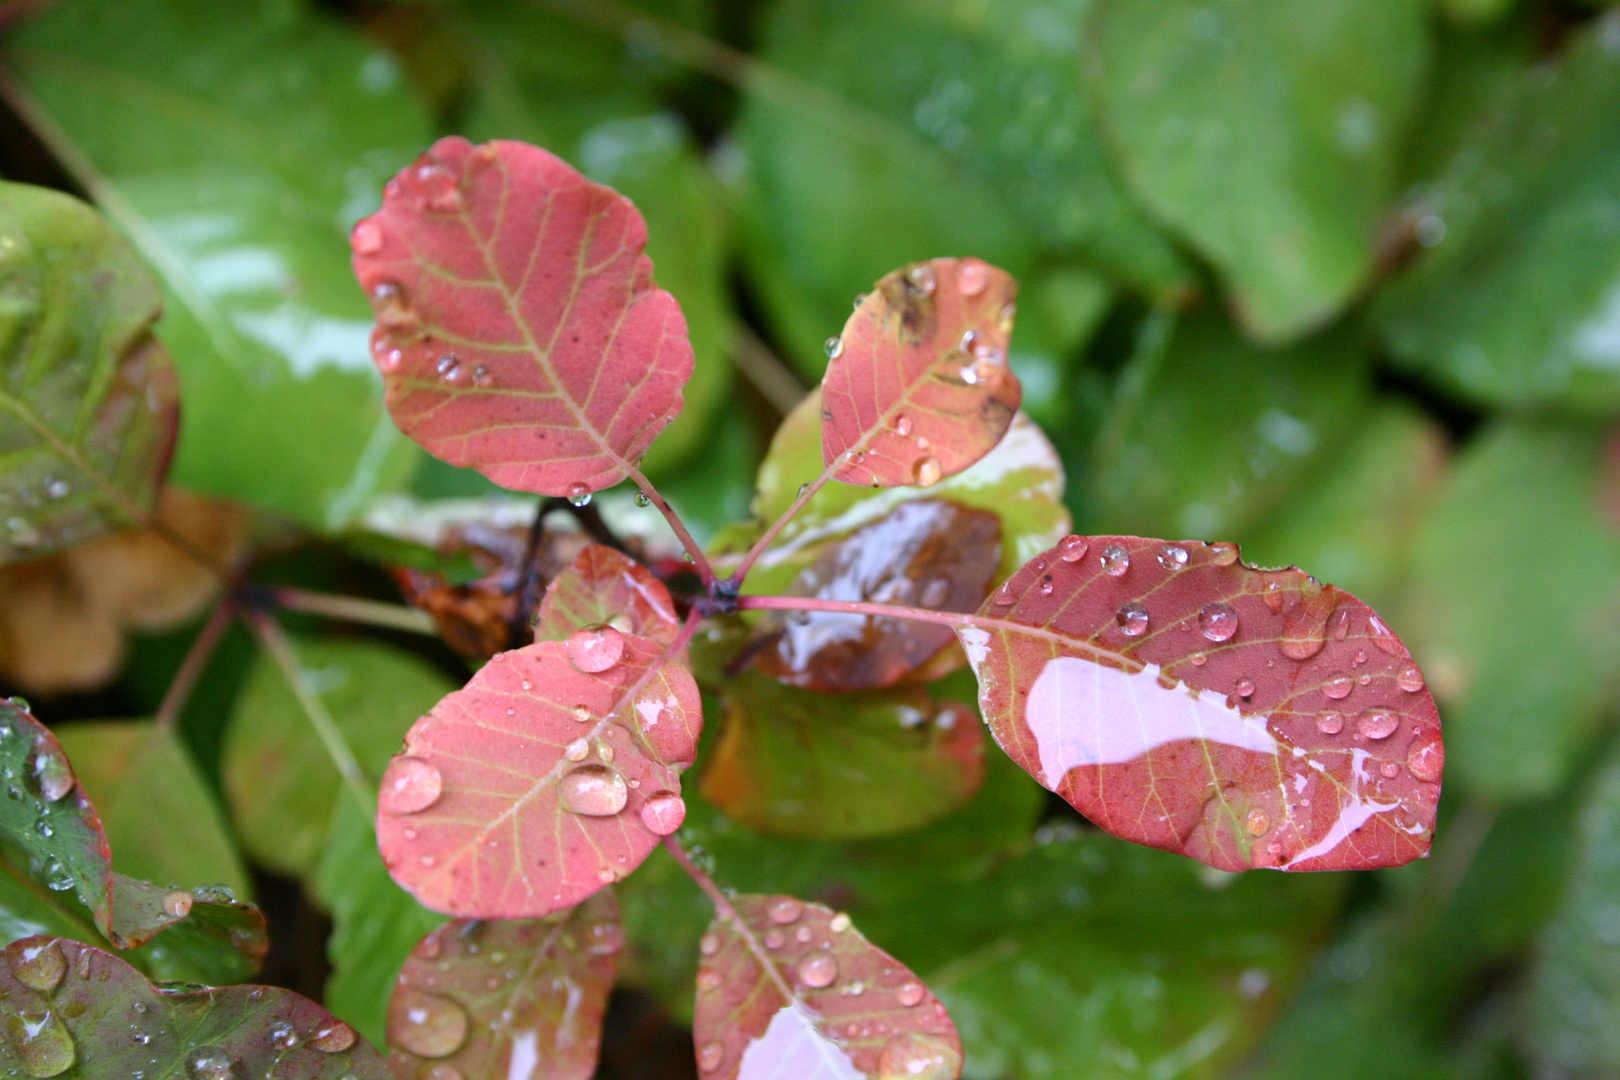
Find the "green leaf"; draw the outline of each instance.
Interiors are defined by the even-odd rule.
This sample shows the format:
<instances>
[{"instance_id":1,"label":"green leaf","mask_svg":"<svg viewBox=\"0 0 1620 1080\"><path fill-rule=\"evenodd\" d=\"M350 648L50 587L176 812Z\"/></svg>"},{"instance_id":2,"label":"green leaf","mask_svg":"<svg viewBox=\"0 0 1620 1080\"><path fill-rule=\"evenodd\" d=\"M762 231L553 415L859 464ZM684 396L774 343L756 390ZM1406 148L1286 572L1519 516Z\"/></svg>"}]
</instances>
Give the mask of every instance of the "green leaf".
<instances>
[{"instance_id":1,"label":"green leaf","mask_svg":"<svg viewBox=\"0 0 1620 1080\"><path fill-rule=\"evenodd\" d=\"M178 421L177 387L170 360L149 332L160 308L157 285L131 249L97 214L78 200L45 189L0 182L0 563L41 555L86 540L112 527L141 521L152 504L174 443Z\"/></svg>"},{"instance_id":2,"label":"green leaf","mask_svg":"<svg viewBox=\"0 0 1620 1080\"><path fill-rule=\"evenodd\" d=\"M26 87L25 116L156 269L166 286L164 338L174 353L186 404L186 422L174 468L174 480L203 491L255 503L321 528L340 528L375 494L404 484L417 456L385 415L367 345L371 316L350 275L346 229L377 204L381 183L429 140L425 114L404 90L393 60L296 0L255 0L226 7L203 0L90 0L44 11L8 40L7 58Z\"/></svg>"},{"instance_id":3,"label":"green leaf","mask_svg":"<svg viewBox=\"0 0 1620 1080\"><path fill-rule=\"evenodd\" d=\"M725 728L709 754L701 782L702 794L750 829L777 835L825 839L856 839L902 832L930 822L958 808L976 793L984 775L984 738L976 713L962 703L937 701L920 686L851 694L826 694L785 686L768 677L748 672L725 682L721 698Z\"/></svg>"},{"instance_id":4,"label":"green leaf","mask_svg":"<svg viewBox=\"0 0 1620 1080\"><path fill-rule=\"evenodd\" d=\"M1285 341L1326 322L1355 295L1373 267L1378 231L1395 195L1399 149L1421 94L1427 61L1426 4L1423 0L1324 0L1304 6L1263 1L1127 0L1099 6L1093 30L1100 107L1131 187L1164 222L1178 230L1222 274L1247 331L1262 341Z\"/></svg>"},{"instance_id":5,"label":"green leaf","mask_svg":"<svg viewBox=\"0 0 1620 1080\"><path fill-rule=\"evenodd\" d=\"M231 709L223 750L222 774L226 798L239 840L258 862L284 873L304 876L315 871L326 843L327 830L340 795L341 778L283 674L271 658L260 653ZM363 768L374 778L380 777L411 724L456 686L438 669L400 648L362 639L299 639L295 641L311 689L321 698Z\"/></svg>"},{"instance_id":6,"label":"green leaf","mask_svg":"<svg viewBox=\"0 0 1620 1080\"><path fill-rule=\"evenodd\" d=\"M1598 441L1594 432L1527 423L1498 425L1482 434L1464 453L1415 542L1412 576L1398 627L1445 707L1448 776L1487 796L1506 799L1549 793L1562 782L1612 699L1613 678L1620 672L1620 537L1599 515L1596 484Z\"/></svg>"},{"instance_id":7,"label":"green leaf","mask_svg":"<svg viewBox=\"0 0 1620 1080\"><path fill-rule=\"evenodd\" d=\"M159 727L148 721L110 721L64 725L55 731L91 801L97 806L113 855L113 868L132 877L187 886L222 884L239 897L252 897L251 885L236 853L220 809L191 758L170 729Z\"/></svg>"},{"instance_id":8,"label":"green leaf","mask_svg":"<svg viewBox=\"0 0 1620 1080\"><path fill-rule=\"evenodd\" d=\"M735 167L749 218L747 253L782 346L807 377L818 377L824 361L819 343L843 325L851 298L896 266L935 256L977 256L1024 278L1042 251L1076 252L1153 291L1170 295L1189 287L1189 271L1177 252L1127 199L1108 159L1082 83L1077 54L1089 0L1004 0L995 4L940 5L919 0L866 4L789 0L769 8L762 59L768 67L748 85Z\"/></svg>"},{"instance_id":9,"label":"green leaf","mask_svg":"<svg viewBox=\"0 0 1620 1080\"><path fill-rule=\"evenodd\" d=\"M1557 67L1526 70L1504 114L1463 145L1425 205L1438 224L1430 227L1442 241L1385 292L1375 310L1390 346L1406 367L1475 402L1509 406L1556 403L1587 411L1611 412L1620 407L1620 260L1620 130L1609 120L1620 107L1620 12L1601 17L1575 36Z\"/></svg>"},{"instance_id":10,"label":"green leaf","mask_svg":"<svg viewBox=\"0 0 1620 1080\"><path fill-rule=\"evenodd\" d=\"M1062 465L1049 441L1034 423L1020 413L999 445L973 467L926 488L907 487L876 490L832 481L819 491L781 532L748 575L750 593L780 593L832 543L887 515L900 503L921 499L941 499L999 514L1002 524L1001 562L995 580L1006 577L1022 563L1055 544L1069 529L1069 516L1062 503L1064 479ZM759 469L753 506L755 521L724 529L711 546L716 556L739 555L793 503L800 486L816 479L823 470L819 393L809 394L781 424Z\"/></svg>"},{"instance_id":11,"label":"green leaf","mask_svg":"<svg viewBox=\"0 0 1620 1080\"><path fill-rule=\"evenodd\" d=\"M1151 318L1142 335L1145 342L1121 375L1113 404L1098 436L1091 473L1094 529L1142 535L1218 539L1240 538L1298 490L1314 467L1337 456L1368 396L1365 355L1351 336L1340 332L1286 349L1262 350L1244 344L1217 314L1204 314L1173 323L1166 317Z\"/></svg>"},{"instance_id":12,"label":"green leaf","mask_svg":"<svg viewBox=\"0 0 1620 1080\"><path fill-rule=\"evenodd\" d=\"M389 999L404 960L421 939L447 919L421 906L391 878L381 859L371 819L362 816L352 799L343 799L337 804L315 879L315 893L332 915L335 930L327 943L327 954L333 968L323 995L327 1006L362 1032L374 1045L385 1045Z\"/></svg>"}]
</instances>

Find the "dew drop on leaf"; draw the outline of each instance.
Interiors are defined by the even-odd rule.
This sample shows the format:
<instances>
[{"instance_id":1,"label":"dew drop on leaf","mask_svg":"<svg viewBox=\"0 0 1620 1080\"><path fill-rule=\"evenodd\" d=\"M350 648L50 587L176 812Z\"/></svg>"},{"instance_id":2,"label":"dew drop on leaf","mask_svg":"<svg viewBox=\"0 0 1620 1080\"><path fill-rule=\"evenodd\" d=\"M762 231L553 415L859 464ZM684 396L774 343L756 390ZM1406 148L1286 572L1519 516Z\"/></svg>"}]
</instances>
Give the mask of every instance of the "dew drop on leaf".
<instances>
[{"instance_id":1,"label":"dew drop on leaf","mask_svg":"<svg viewBox=\"0 0 1620 1080\"><path fill-rule=\"evenodd\" d=\"M1147 630L1149 623L1149 614L1142 604L1133 601L1121 606L1116 613L1116 620L1121 631L1127 638L1140 636Z\"/></svg>"},{"instance_id":2,"label":"dew drop on leaf","mask_svg":"<svg viewBox=\"0 0 1620 1080\"><path fill-rule=\"evenodd\" d=\"M379 793L379 808L384 813L397 816L416 813L426 809L438 801L442 790L442 777L436 766L420 758L400 754L392 760L384 774Z\"/></svg>"},{"instance_id":3,"label":"dew drop on leaf","mask_svg":"<svg viewBox=\"0 0 1620 1080\"><path fill-rule=\"evenodd\" d=\"M1087 538L1079 535L1070 535L1058 543L1057 552L1059 560L1066 563L1075 563L1081 560L1088 550L1089 542Z\"/></svg>"},{"instance_id":4,"label":"dew drop on leaf","mask_svg":"<svg viewBox=\"0 0 1620 1080\"><path fill-rule=\"evenodd\" d=\"M1164 569L1174 572L1185 568L1189 560L1189 555L1186 549L1178 545L1164 545L1157 554L1158 561Z\"/></svg>"},{"instance_id":5,"label":"dew drop on leaf","mask_svg":"<svg viewBox=\"0 0 1620 1080\"><path fill-rule=\"evenodd\" d=\"M908 268L905 275L907 282L912 288L926 296L934 293L937 284L935 272L931 264L927 263L918 263Z\"/></svg>"},{"instance_id":6,"label":"dew drop on leaf","mask_svg":"<svg viewBox=\"0 0 1620 1080\"><path fill-rule=\"evenodd\" d=\"M1225 603L1216 602L1205 605L1200 611L1198 619L1203 636L1212 642L1224 642L1230 640L1237 632L1239 620L1235 610Z\"/></svg>"},{"instance_id":7,"label":"dew drop on leaf","mask_svg":"<svg viewBox=\"0 0 1620 1080\"><path fill-rule=\"evenodd\" d=\"M912 981L904 984L898 989L897 997L901 1005L909 1008L918 1005L925 996L926 992L923 986L919 983Z\"/></svg>"},{"instance_id":8,"label":"dew drop on leaf","mask_svg":"<svg viewBox=\"0 0 1620 1080\"><path fill-rule=\"evenodd\" d=\"M232 1080L232 1067L230 1058L223 1051L211 1046L203 1046L191 1051L186 1060L187 1075L192 1080Z\"/></svg>"},{"instance_id":9,"label":"dew drop on leaf","mask_svg":"<svg viewBox=\"0 0 1620 1080\"><path fill-rule=\"evenodd\" d=\"M1126 574L1130 567L1130 556L1124 547L1118 544L1109 544L1102 552L1100 559L1103 572L1108 576L1118 578Z\"/></svg>"},{"instance_id":10,"label":"dew drop on leaf","mask_svg":"<svg viewBox=\"0 0 1620 1080\"><path fill-rule=\"evenodd\" d=\"M648 830L659 836L668 836L678 830L685 820L686 808L684 801L680 796L672 792L664 791L655 794L648 798L640 810L641 820Z\"/></svg>"},{"instance_id":11,"label":"dew drop on leaf","mask_svg":"<svg viewBox=\"0 0 1620 1080\"><path fill-rule=\"evenodd\" d=\"M931 457L925 456L917 461L914 467L914 473L917 486L928 487L938 483L941 478L942 471L938 461Z\"/></svg>"},{"instance_id":12,"label":"dew drop on leaf","mask_svg":"<svg viewBox=\"0 0 1620 1080\"><path fill-rule=\"evenodd\" d=\"M721 1043L717 1041L711 1041L697 1051L697 1064L701 1072L712 1072L719 1068L724 1059L724 1049Z\"/></svg>"},{"instance_id":13,"label":"dew drop on leaf","mask_svg":"<svg viewBox=\"0 0 1620 1080\"><path fill-rule=\"evenodd\" d=\"M54 939L39 943L31 943L7 950L13 972L18 981L31 988L42 993L50 993L59 985L66 972L67 963L58 942Z\"/></svg>"},{"instance_id":14,"label":"dew drop on leaf","mask_svg":"<svg viewBox=\"0 0 1620 1080\"><path fill-rule=\"evenodd\" d=\"M1270 827L1270 821L1268 815L1262 810L1256 808L1249 811L1245 819L1245 826L1251 835L1259 836L1267 832Z\"/></svg>"},{"instance_id":15,"label":"dew drop on leaf","mask_svg":"<svg viewBox=\"0 0 1620 1080\"><path fill-rule=\"evenodd\" d=\"M1322 733L1331 735L1340 733L1344 725L1344 717L1341 713L1329 711L1318 715L1317 726Z\"/></svg>"},{"instance_id":16,"label":"dew drop on leaf","mask_svg":"<svg viewBox=\"0 0 1620 1080\"><path fill-rule=\"evenodd\" d=\"M179 890L168 892L163 901L163 908L166 914L175 919L183 919L190 914L193 904L193 898L190 893Z\"/></svg>"},{"instance_id":17,"label":"dew drop on leaf","mask_svg":"<svg viewBox=\"0 0 1620 1080\"><path fill-rule=\"evenodd\" d=\"M587 740L582 737L574 740L565 747L563 756L570 762L582 762L589 753L589 745Z\"/></svg>"},{"instance_id":18,"label":"dew drop on leaf","mask_svg":"<svg viewBox=\"0 0 1620 1080\"><path fill-rule=\"evenodd\" d=\"M1408 665L1400 671L1397 677L1397 684L1404 691L1411 693L1419 692L1424 686L1424 679L1419 669L1413 665Z\"/></svg>"},{"instance_id":19,"label":"dew drop on leaf","mask_svg":"<svg viewBox=\"0 0 1620 1080\"><path fill-rule=\"evenodd\" d=\"M1343 673L1334 673L1322 685L1322 693L1330 699L1337 700L1343 699L1351 693L1354 685L1354 680L1350 675Z\"/></svg>"},{"instance_id":20,"label":"dew drop on leaf","mask_svg":"<svg viewBox=\"0 0 1620 1080\"><path fill-rule=\"evenodd\" d=\"M960 1053L942 1040L921 1033L909 1033L895 1036L885 1044L879 1056L876 1080L948 1080L956 1075L961 1062Z\"/></svg>"},{"instance_id":21,"label":"dew drop on leaf","mask_svg":"<svg viewBox=\"0 0 1620 1080\"><path fill-rule=\"evenodd\" d=\"M787 896L778 896L770 900L766 906L767 914L771 921L779 925L786 925L794 923L801 917L803 910L803 903L795 898Z\"/></svg>"},{"instance_id":22,"label":"dew drop on leaf","mask_svg":"<svg viewBox=\"0 0 1620 1080\"><path fill-rule=\"evenodd\" d=\"M389 1018L388 1042L420 1057L439 1058L448 1056L461 1047L467 1035L468 1021L467 1013L459 1004L443 996L419 991L408 991L397 996Z\"/></svg>"},{"instance_id":23,"label":"dew drop on leaf","mask_svg":"<svg viewBox=\"0 0 1620 1080\"><path fill-rule=\"evenodd\" d=\"M719 950L720 942L718 936L712 933L707 933L700 938L699 947L700 953L705 956L712 956Z\"/></svg>"},{"instance_id":24,"label":"dew drop on leaf","mask_svg":"<svg viewBox=\"0 0 1620 1080\"><path fill-rule=\"evenodd\" d=\"M1369 739L1377 740L1389 737L1399 727L1399 716L1388 708L1374 707L1364 711L1357 717L1357 729L1361 735Z\"/></svg>"},{"instance_id":25,"label":"dew drop on leaf","mask_svg":"<svg viewBox=\"0 0 1620 1080\"><path fill-rule=\"evenodd\" d=\"M837 979L838 967L835 957L827 950L816 950L804 956L799 962L796 968L797 977L804 985L814 989L821 989L829 986Z\"/></svg>"},{"instance_id":26,"label":"dew drop on leaf","mask_svg":"<svg viewBox=\"0 0 1620 1080\"><path fill-rule=\"evenodd\" d=\"M723 981L723 977L713 967L703 967L697 972L696 984L700 992L711 992L719 988Z\"/></svg>"},{"instance_id":27,"label":"dew drop on leaf","mask_svg":"<svg viewBox=\"0 0 1620 1080\"><path fill-rule=\"evenodd\" d=\"M47 746L37 752L32 761L32 773L39 793L49 802L59 801L73 788L74 780L71 770L63 756Z\"/></svg>"},{"instance_id":28,"label":"dew drop on leaf","mask_svg":"<svg viewBox=\"0 0 1620 1080\"><path fill-rule=\"evenodd\" d=\"M573 813L591 817L605 817L617 814L624 809L628 798L628 789L622 776L613 770L599 765L586 765L572 769L562 777L559 783L559 797L564 808Z\"/></svg>"},{"instance_id":29,"label":"dew drop on leaf","mask_svg":"<svg viewBox=\"0 0 1620 1080\"><path fill-rule=\"evenodd\" d=\"M906 437L910 435L913 425L910 417L904 414L899 414L894 418L893 423L896 434L902 437Z\"/></svg>"},{"instance_id":30,"label":"dew drop on leaf","mask_svg":"<svg viewBox=\"0 0 1620 1080\"><path fill-rule=\"evenodd\" d=\"M824 341L824 351L829 359L837 359L841 354L843 350L843 344L841 336L837 335L833 335Z\"/></svg>"},{"instance_id":31,"label":"dew drop on leaf","mask_svg":"<svg viewBox=\"0 0 1620 1080\"><path fill-rule=\"evenodd\" d=\"M444 354L437 360L436 371L443 380L453 384L459 381L463 370L463 366L459 358L453 354Z\"/></svg>"},{"instance_id":32,"label":"dew drop on leaf","mask_svg":"<svg viewBox=\"0 0 1620 1080\"><path fill-rule=\"evenodd\" d=\"M1386 778L1393 779L1399 775L1400 770L1400 766L1394 762L1385 762L1380 768L1381 774Z\"/></svg>"},{"instance_id":33,"label":"dew drop on leaf","mask_svg":"<svg viewBox=\"0 0 1620 1080\"><path fill-rule=\"evenodd\" d=\"M283 1050L290 1050L296 1047L299 1041L296 1031L291 1023L284 1021L278 1021L270 1026L266 1033L266 1037L273 1046Z\"/></svg>"},{"instance_id":34,"label":"dew drop on leaf","mask_svg":"<svg viewBox=\"0 0 1620 1080\"><path fill-rule=\"evenodd\" d=\"M352 248L361 255L369 255L374 254L382 248L383 238L380 228L373 222L366 220L362 220L355 227L351 235Z\"/></svg>"},{"instance_id":35,"label":"dew drop on leaf","mask_svg":"<svg viewBox=\"0 0 1620 1080\"><path fill-rule=\"evenodd\" d=\"M976 260L964 260L959 267L957 275L957 286L962 295L973 298L983 293L989 283L989 269L987 265Z\"/></svg>"},{"instance_id":36,"label":"dew drop on leaf","mask_svg":"<svg viewBox=\"0 0 1620 1080\"><path fill-rule=\"evenodd\" d=\"M1432 729L1426 729L1415 737L1408 750L1407 767L1414 777L1426 782L1438 782L1442 774L1444 765L1444 747L1438 732Z\"/></svg>"},{"instance_id":37,"label":"dew drop on leaf","mask_svg":"<svg viewBox=\"0 0 1620 1080\"><path fill-rule=\"evenodd\" d=\"M1251 697L1256 689L1255 683L1250 679L1245 677L1239 679L1235 686L1235 692L1239 698L1247 699Z\"/></svg>"},{"instance_id":38,"label":"dew drop on leaf","mask_svg":"<svg viewBox=\"0 0 1620 1080\"><path fill-rule=\"evenodd\" d=\"M5 1016L6 1041L10 1044L23 1071L30 1077L43 1078L58 1076L73 1066L76 1056L73 1040L59 1017L52 1011L37 1012L23 1011Z\"/></svg>"},{"instance_id":39,"label":"dew drop on leaf","mask_svg":"<svg viewBox=\"0 0 1620 1080\"><path fill-rule=\"evenodd\" d=\"M353 1028L338 1019L318 1028L308 1044L319 1052L331 1054L346 1051L354 1045L357 1039L357 1034Z\"/></svg>"},{"instance_id":40,"label":"dew drop on leaf","mask_svg":"<svg viewBox=\"0 0 1620 1080\"><path fill-rule=\"evenodd\" d=\"M610 625L598 624L576 631L567 638L565 647L569 660L576 669L584 673L593 674L607 671L620 661L625 651L625 640L622 633Z\"/></svg>"}]
</instances>

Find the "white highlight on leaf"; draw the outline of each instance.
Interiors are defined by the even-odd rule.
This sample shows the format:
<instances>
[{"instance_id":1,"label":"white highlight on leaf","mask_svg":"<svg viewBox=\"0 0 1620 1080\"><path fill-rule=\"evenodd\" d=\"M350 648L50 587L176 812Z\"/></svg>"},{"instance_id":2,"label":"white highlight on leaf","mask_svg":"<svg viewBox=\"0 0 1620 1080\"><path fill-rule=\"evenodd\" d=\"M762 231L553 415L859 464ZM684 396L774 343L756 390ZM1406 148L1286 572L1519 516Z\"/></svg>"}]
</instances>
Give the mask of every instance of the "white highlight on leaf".
<instances>
[{"instance_id":1,"label":"white highlight on leaf","mask_svg":"<svg viewBox=\"0 0 1620 1080\"><path fill-rule=\"evenodd\" d=\"M1362 797L1363 788L1371 780L1366 768L1368 752L1361 749L1352 749L1351 787L1340 807L1340 812L1332 827L1314 844L1296 854L1285 864L1285 868L1328 854L1376 814L1396 809L1400 802L1378 803Z\"/></svg>"},{"instance_id":2,"label":"white highlight on leaf","mask_svg":"<svg viewBox=\"0 0 1620 1080\"><path fill-rule=\"evenodd\" d=\"M736 1080L865 1080L845 1051L835 1042L817 1030L811 1017L795 1002L780 1009L773 1017L764 1034L750 1042L743 1054Z\"/></svg>"},{"instance_id":3,"label":"white highlight on leaf","mask_svg":"<svg viewBox=\"0 0 1620 1080\"><path fill-rule=\"evenodd\" d=\"M976 627L965 627L958 630L958 635L970 663L977 674L988 653L989 632Z\"/></svg>"}]
</instances>

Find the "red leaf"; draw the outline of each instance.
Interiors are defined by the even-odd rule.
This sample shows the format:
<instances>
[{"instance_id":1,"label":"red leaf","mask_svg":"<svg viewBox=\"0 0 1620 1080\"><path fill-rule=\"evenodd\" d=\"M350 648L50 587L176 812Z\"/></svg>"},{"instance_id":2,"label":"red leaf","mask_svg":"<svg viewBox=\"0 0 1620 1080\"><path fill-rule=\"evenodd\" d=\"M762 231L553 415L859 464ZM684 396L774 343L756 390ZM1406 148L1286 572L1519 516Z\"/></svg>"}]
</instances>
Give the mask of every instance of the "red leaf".
<instances>
[{"instance_id":1,"label":"red leaf","mask_svg":"<svg viewBox=\"0 0 1620 1080\"><path fill-rule=\"evenodd\" d=\"M674 641L680 630L680 621L667 588L647 568L607 546L593 543L580 552L573 563L556 576L547 587L534 627L536 640L562 640L580 628L597 624L611 624L620 630L666 645Z\"/></svg>"},{"instance_id":2,"label":"red leaf","mask_svg":"<svg viewBox=\"0 0 1620 1080\"><path fill-rule=\"evenodd\" d=\"M1366 604L1293 568L1263 572L1239 563L1235 545L1103 536L1070 538L1024 567L980 609L975 626L958 631L979 678L981 708L998 742L1019 765L1106 830L1134 841L1186 854L1219 868L1348 869L1398 865L1428 853L1444 755L1437 709L1405 647Z\"/></svg>"},{"instance_id":3,"label":"red leaf","mask_svg":"<svg viewBox=\"0 0 1620 1080\"><path fill-rule=\"evenodd\" d=\"M444 138L385 187L383 208L357 224L352 234L355 271L377 314L372 354L384 378L390 412L402 430L436 456L455 465L472 466L506 488L572 497L612 486L630 474L656 435L680 412L681 388L692 373L693 355L680 305L653 282L651 261L644 255L646 223L628 199L586 179L554 155L524 143L499 141L475 148L465 138Z\"/></svg>"},{"instance_id":4,"label":"red leaf","mask_svg":"<svg viewBox=\"0 0 1620 1080\"><path fill-rule=\"evenodd\" d=\"M702 964L698 972L694 1032L699 1069L705 1080L900 1080L953 1080L961 1073L962 1055L958 1034L943 1005L909 970L865 940L845 915L789 897L745 895L731 900L747 931L718 916L701 942Z\"/></svg>"},{"instance_id":5,"label":"red leaf","mask_svg":"<svg viewBox=\"0 0 1620 1080\"><path fill-rule=\"evenodd\" d=\"M702 718L697 688L686 668L664 659L665 646L607 628L589 651L573 648L577 642L546 641L495 656L463 689L447 696L407 734L404 752L392 761L383 779L377 823L379 847L394 879L432 910L475 918L528 918L570 907L632 871L684 815L678 773L693 761Z\"/></svg>"},{"instance_id":6,"label":"red leaf","mask_svg":"<svg viewBox=\"0 0 1620 1080\"><path fill-rule=\"evenodd\" d=\"M1017 284L1006 272L976 259L938 258L889 273L861 302L830 349L831 358L823 379L823 458L837 480L865 486L930 485L966 469L990 451L1003 437L1021 401L1021 387L1006 362Z\"/></svg>"},{"instance_id":7,"label":"red leaf","mask_svg":"<svg viewBox=\"0 0 1620 1080\"><path fill-rule=\"evenodd\" d=\"M603 1019L624 935L613 891L603 890L566 914L544 919L479 921L452 920L426 936L405 962L391 996L389 1014L389 1063L397 1080L432 1080L452 1076L525 1080L589 1080L596 1068Z\"/></svg>"}]
</instances>

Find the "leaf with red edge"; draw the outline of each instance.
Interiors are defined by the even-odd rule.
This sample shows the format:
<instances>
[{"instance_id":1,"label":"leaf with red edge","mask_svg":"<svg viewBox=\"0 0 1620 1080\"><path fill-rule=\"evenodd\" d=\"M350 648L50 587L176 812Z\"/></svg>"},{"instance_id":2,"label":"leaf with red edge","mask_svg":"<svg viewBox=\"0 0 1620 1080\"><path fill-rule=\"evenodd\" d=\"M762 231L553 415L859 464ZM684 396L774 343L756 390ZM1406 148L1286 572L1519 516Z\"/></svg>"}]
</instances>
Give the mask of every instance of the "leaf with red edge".
<instances>
[{"instance_id":1,"label":"leaf with red edge","mask_svg":"<svg viewBox=\"0 0 1620 1080\"><path fill-rule=\"evenodd\" d=\"M816 561L799 573L784 595L843 601L871 601L962 613L975 611L987 595L1001 556L1001 523L998 515L938 498L902 502L885 516L823 549ZM961 665L961 656L920 672L955 638L949 627L906 620L842 613L805 611L763 620L760 632L771 640L759 653L755 666L786 684L826 692L882 689L906 678L935 678Z\"/></svg>"},{"instance_id":2,"label":"leaf with red edge","mask_svg":"<svg viewBox=\"0 0 1620 1080\"><path fill-rule=\"evenodd\" d=\"M424 937L404 964L391 996L388 1027L389 1063L397 1080L436 1080L453 1075L479 1080L589 1080L596 1068L603 1019L624 935L613 890L606 888L572 910L541 919L448 922Z\"/></svg>"},{"instance_id":3,"label":"leaf with red edge","mask_svg":"<svg viewBox=\"0 0 1620 1080\"><path fill-rule=\"evenodd\" d=\"M742 895L731 901L744 926L717 916L702 940L693 1031L699 1069L706 1080L953 1080L961 1073L962 1053L958 1034L943 1004L903 965L865 940L846 915L787 896Z\"/></svg>"},{"instance_id":4,"label":"leaf with red edge","mask_svg":"<svg viewBox=\"0 0 1620 1080\"><path fill-rule=\"evenodd\" d=\"M823 460L839 481L866 486L932 485L971 466L991 450L1006 432L1021 401L1021 386L1006 363L1017 283L1004 271L976 259L935 258L887 274L857 306L839 337L829 342L830 360L823 379Z\"/></svg>"},{"instance_id":5,"label":"leaf with red edge","mask_svg":"<svg viewBox=\"0 0 1620 1080\"><path fill-rule=\"evenodd\" d=\"M454 465L474 467L505 488L574 497L612 486L630 474L656 435L681 411L681 388L692 373L693 355L680 305L654 283L644 220L628 199L584 177L545 149L502 140L476 147L461 137L447 137L387 184L381 210L357 223L351 236L354 269L374 308L373 356L383 376L389 410L401 429L431 453Z\"/></svg>"},{"instance_id":6,"label":"leaf with red edge","mask_svg":"<svg viewBox=\"0 0 1620 1080\"><path fill-rule=\"evenodd\" d=\"M667 645L677 638L681 623L667 588L645 567L620 552L600 544L590 544L549 583L533 626L536 640L562 640L583 627L602 624Z\"/></svg>"},{"instance_id":7,"label":"leaf with red edge","mask_svg":"<svg viewBox=\"0 0 1620 1080\"><path fill-rule=\"evenodd\" d=\"M1365 603L1296 569L1257 570L1239 562L1236 545L1101 536L1071 537L1019 570L959 633L980 682L980 706L998 742L1020 766L1107 831L1130 840L1182 853L1224 870L1266 867L1296 870L1358 869L1402 864L1428 853L1445 756L1436 706L1404 645Z\"/></svg>"},{"instance_id":8,"label":"leaf with red edge","mask_svg":"<svg viewBox=\"0 0 1620 1080\"><path fill-rule=\"evenodd\" d=\"M665 657L667 646L605 627L497 655L460 690L447 696L407 732L404 752L392 760L383 778L377 823L378 845L394 879L431 910L474 918L535 918L574 905L633 870L684 817L679 775L693 760L703 717L697 688L688 670Z\"/></svg>"}]
</instances>

